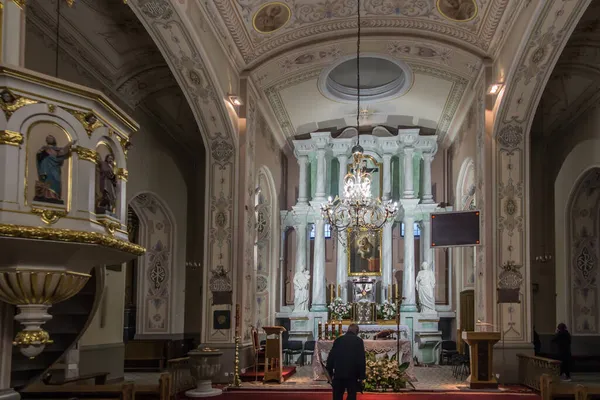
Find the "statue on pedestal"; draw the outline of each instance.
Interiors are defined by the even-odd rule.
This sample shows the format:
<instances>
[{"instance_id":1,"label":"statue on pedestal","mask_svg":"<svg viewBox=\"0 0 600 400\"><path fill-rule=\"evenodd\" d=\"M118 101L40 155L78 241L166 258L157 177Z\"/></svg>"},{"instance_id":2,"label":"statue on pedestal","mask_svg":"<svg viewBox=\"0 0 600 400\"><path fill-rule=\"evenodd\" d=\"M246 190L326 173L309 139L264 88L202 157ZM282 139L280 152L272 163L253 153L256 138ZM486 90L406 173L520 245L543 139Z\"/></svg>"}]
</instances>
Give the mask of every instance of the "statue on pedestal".
<instances>
[{"instance_id":1,"label":"statue on pedestal","mask_svg":"<svg viewBox=\"0 0 600 400\"><path fill-rule=\"evenodd\" d=\"M38 180L35 185L35 194L34 201L48 202L51 203L64 204L62 197L62 169L64 161L70 157L73 147L77 141L73 141L62 147L57 146L56 138L52 135L46 136L46 144L36 153L36 164L38 175Z\"/></svg>"},{"instance_id":2,"label":"statue on pedestal","mask_svg":"<svg viewBox=\"0 0 600 400\"><path fill-rule=\"evenodd\" d=\"M431 269L430 265L426 262L421 263L421 269L418 274L416 280L416 288L418 292L418 298L421 312L426 314L435 313L435 292L434 290L436 281L434 273Z\"/></svg>"},{"instance_id":3,"label":"statue on pedestal","mask_svg":"<svg viewBox=\"0 0 600 400\"><path fill-rule=\"evenodd\" d=\"M100 214L105 213L114 214L115 212L117 196L117 180L114 168L114 158L112 154L108 154L103 161L100 161L98 165L98 197L96 209L96 212Z\"/></svg>"},{"instance_id":4,"label":"statue on pedestal","mask_svg":"<svg viewBox=\"0 0 600 400\"><path fill-rule=\"evenodd\" d=\"M294 285L294 312L304 312L308 311L309 288L310 278L310 274L308 270L303 270L295 273L293 281Z\"/></svg>"}]
</instances>

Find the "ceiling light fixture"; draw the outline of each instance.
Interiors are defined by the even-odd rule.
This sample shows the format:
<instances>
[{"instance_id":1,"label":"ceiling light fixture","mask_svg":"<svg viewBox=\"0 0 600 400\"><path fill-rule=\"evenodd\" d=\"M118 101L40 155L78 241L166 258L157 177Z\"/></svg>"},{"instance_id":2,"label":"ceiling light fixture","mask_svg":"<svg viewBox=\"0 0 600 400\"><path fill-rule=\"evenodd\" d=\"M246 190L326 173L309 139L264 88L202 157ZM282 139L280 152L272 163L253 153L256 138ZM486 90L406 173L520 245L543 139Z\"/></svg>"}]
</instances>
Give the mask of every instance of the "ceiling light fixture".
<instances>
[{"instance_id":1,"label":"ceiling light fixture","mask_svg":"<svg viewBox=\"0 0 600 400\"><path fill-rule=\"evenodd\" d=\"M338 233L350 231L350 232L374 234L381 229L386 222L393 221L398 211L397 203L393 203L389 200L383 201L377 197L373 197L371 191L371 175L364 163L364 151L360 144L360 121L365 113L360 104L360 55L361 21L360 1L357 2L358 15L357 20L357 54L356 58L357 80L357 104L356 115L357 145L352 148L352 164L350 172L344 177L343 199L338 196L334 199L330 198L321 207L321 213L334 232ZM337 235L340 242L346 235Z\"/></svg>"},{"instance_id":2,"label":"ceiling light fixture","mask_svg":"<svg viewBox=\"0 0 600 400\"><path fill-rule=\"evenodd\" d=\"M228 94L228 97L229 101L232 105L237 107L243 105L243 102L240 96L233 94Z\"/></svg>"},{"instance_id":3,"label":"ceiling light fixture","mask_svg":"<svg viewBox=\"0 0 600 400\"><path fill-rule=\"evenodd\" d=\"M488 89L488 94L493 95L497 95L501 90L503 86L504 85L500 83L497 83L490 85Z\"/></svg>"}]
</instances>

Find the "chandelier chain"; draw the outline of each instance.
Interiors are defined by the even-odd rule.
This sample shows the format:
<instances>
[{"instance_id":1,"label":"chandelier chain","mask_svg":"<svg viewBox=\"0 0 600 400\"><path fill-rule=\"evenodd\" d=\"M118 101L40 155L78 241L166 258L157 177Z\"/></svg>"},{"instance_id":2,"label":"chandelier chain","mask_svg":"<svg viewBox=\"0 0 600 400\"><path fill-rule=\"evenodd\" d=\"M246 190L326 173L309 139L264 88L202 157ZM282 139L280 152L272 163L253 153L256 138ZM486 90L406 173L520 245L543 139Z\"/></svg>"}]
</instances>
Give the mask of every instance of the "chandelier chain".
<instances>
[{"instance_id":1,"label":"chandelier chain","mask_svg":"<svg viewBox=\"0 0 600 400\"><path fill-rule=\"evenodd\" d=\"M356 59L357 67L357 111L356 122L358 137L360 136L360 55L361 33L361 9L360 0L357 0L357 15L358 13L357 22L357 54Z\"/></svg>"}]
</instances>

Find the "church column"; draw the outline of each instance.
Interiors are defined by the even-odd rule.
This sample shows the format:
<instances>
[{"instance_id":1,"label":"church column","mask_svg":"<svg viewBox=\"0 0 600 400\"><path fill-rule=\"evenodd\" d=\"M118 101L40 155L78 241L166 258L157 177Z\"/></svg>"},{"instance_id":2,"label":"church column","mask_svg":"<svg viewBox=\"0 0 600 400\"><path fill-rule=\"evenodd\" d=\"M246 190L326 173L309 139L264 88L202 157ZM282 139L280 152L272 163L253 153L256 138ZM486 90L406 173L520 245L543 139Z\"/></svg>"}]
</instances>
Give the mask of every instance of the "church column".
<instances>
[{"instance_id":1,"label":"church column","mask_svg":"<svg viewBox=\"0 0 600 400\"><path fill-rule=\"evenodd\" d=\"M326 298L325 299L326 288L325 265L325 221L323 217L319 215L316 219L315 228L314 251L313 274L311 278L312 280L312 300L311 311L319 312L322 311L327 311Z\"/></svg>"},{"instance_id":2,"label":"church column","mask_svg":"<svg viewBox=\"0 0 600 400\"><path fill-rule=\"evenodd\" d=\"M308 201L308 174L307 172L309 163L308 160L308 156L304 155L299 155L297 158L299 166L299 196L297 200L299 204L306 204Z\"/></svg>"},{"instance_id":3,"label":"church column","mask_svg":"<svg viewBox=\"0 0 600 400\"><path fill-rule=\"evenodd\" d=\"M12 334L14 322L13 320L14 310L13 306L3 302L0 299L0 400L16 400L20 399L19 394L10 388L11 374L12 344Z\"/></svg>"},{"instance_id":4,"label":"church column","mask_svg":"<svg viewBox=\"0 0 600 400\"><path fill-rule=\"evenodd\" d=\"M326 156L326 149L317 149L317 179L315 196L314 200L319 201L325 201L326 197L326 179L327 175Z\"/></svg>"},{"instance_id":5,"label":"church column","mask_svg":"<svg viewBox=\"0 0 600 400\"><path fill-rule=\"evenodd\" d=\"M415 275L414 243L414 226L415 218L411 215L404 215L404 260L403 283L403 287L402 296L405 298L402 305L402 311L416 311Z\"/></svg>"},{"instance_id":6,"label":"church column","mask_svg":"<svg viewBox=\"0 0 600 400\"><path fill-rule=\"evenodd\" d=\"M391 162L392 154L384 154L383 157L383 200L391 200Z\"/></svg>"},{"instance_id":7,"label":"church column","mask_svg":"<svg viewBox=\"0 0 600 400\"><path fill-rule=\"evenodd\" d=\"M307 222L303 222L295 225L294 226L296 237L296 248L295 273L301 272L307 269L306 257L307 239Z\"/></svg>"},{"instance_id":8,"label":"church column","mask_svg":"<svg viewBox=\"0 0 600 400\"><path fill-rule=\"evenodd\" d=\"M2 12L2 19L1 51L0 60L3 64L7 64L15 66L24 66L25 42L25 0L4 1L4 6Z\"/></svg>"},{"instance_id":9,"label":"church column","mask_svg":"<svg viewBox=\"0 0 600 400\"><path fill-rule=\"evenodd\" d=\"M423 161L423 178L422 199L422 203L429 204L434 203L433 199L432 188L431 166L434 156L432 153L425 153L422 155Z\"/></svg>"},{"instance_id":10,"label":"church column","mask_svg":"<svg viewBox=\"0 0 600 400\"><path fill-rule=\"evenodd\" d=\"M421 222L421 241L423 250L423 254L422 261L426 261L432 268L434 267L433 262L433 251L431 247L431 221L429 215L425 215L424 219Z\"/></svg>"},{"instance_id":11,"label":"church column","mask_svg":"<svg viewBox=\"0 0 600 400\"><path fill-rule=\"evenodd\" d=\"M390 291L393 280L392 271L392 232L393 222L386 222L383 227L382 244L383 255L382 274L382 300L387 300L389 295L387 291Z\"/></svg>"},{"instance_id":12,"label":"church column","mask_svg":"<svg viewBox=\"0 0 600 400\"><path fill-rule=\"evenodd\" d=\"M404 187L403 198L408 199L414 198L414 183L413 164L414 148L410 147L404 147Z\"/></svg>"},{"instance_id":13,"label":"church column","mask_svg":"<svg viewBox=\"0 0 600 400\"><path fill-rule=\"evenodd\" d=\"M345 243L346 239L346 232L338 232L338 237L339 235L337 246L337 260L336 289L341 288L340 296L344 302L347 301L347 282L348 278L347 275L348 261L345 247L340 243ZM347 172L348 156L344 154L336 156L339 162L339 177L338 181L339 187L338 193L340 198L344 198L344 179ZM339 294L336 290L336 296Z\"/></svg>"}]
</instances>

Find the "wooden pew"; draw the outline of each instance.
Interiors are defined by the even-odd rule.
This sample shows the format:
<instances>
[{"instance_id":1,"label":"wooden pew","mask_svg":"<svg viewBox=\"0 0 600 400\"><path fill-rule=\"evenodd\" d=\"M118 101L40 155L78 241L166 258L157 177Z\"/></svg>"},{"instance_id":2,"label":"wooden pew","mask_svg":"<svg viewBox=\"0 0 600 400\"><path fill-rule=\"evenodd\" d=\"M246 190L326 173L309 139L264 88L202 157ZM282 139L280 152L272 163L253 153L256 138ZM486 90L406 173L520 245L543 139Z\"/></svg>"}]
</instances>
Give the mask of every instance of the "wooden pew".
<instances>
[{"instance_id":1,"label":"wooden pew","mask_svg":"<svg viewBox=\"0 0 600 400\"><path fill-rule=\"evenodd\" d=\"M169 373L162 373L157 384L145 384L135 385L134 382L127 382L119 384L97 385L80 385L72 383L61 385L53 385L35 384L28 387L24 390L20 392L22 399L50 400L59 399L73 399L120 400L171 400L172 378Z\"/></svg>"},{"instance_id":2,"label":"wooden pew","mask_svg":"<svg viewBox=\"0 0 600 400\"><path fill-rule=\"evenodd\" d=\"M125 343L125 371L161 371L164 369L166 361L166 356L165 351L166 341L162 340L145 340L135 341L136 340Z\"/></svg>"},{"instance_id":3,"label":"wooden pew","mask_svg":"<svg viewBox=\"0 0 600 400\"><path fill-rule=\"evenodd\" d=\"M540 392L542 400L563 399L587 400L600 399L600 384L580 384L569 382L561 382L558 378L543 374L540 379Z\"/></svg>"}]
</instances>

